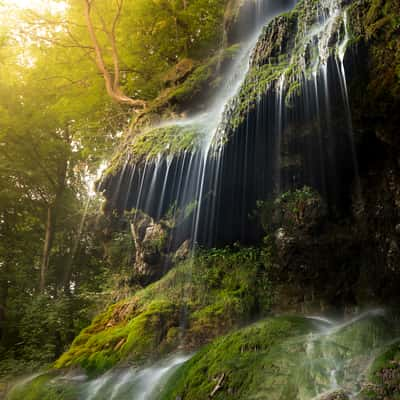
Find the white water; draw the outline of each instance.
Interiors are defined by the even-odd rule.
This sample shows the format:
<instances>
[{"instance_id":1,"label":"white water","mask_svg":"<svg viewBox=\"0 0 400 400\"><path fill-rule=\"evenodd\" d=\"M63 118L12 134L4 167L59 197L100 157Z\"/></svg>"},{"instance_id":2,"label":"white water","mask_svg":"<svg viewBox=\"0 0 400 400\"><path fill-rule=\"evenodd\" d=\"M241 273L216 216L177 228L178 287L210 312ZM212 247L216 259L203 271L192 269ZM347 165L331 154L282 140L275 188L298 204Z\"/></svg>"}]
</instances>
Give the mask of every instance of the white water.
<instances>
[{"instance_id":1,"label":"white water","mask_svg":"<svg viewBox=\"0 0 400 400\"><path fill-rule=\"evenodd\" d=\"M376 328L371 321L375 318L382 318L386 315L384 309L375 309L366 311L347 320L335 322L328 318L317 316L308 317L318 324L318 331L307 336L305 344L305 356L302 362L304 370L303 375L312 385L312 391L306 384L305 389L300 396L300 400L317 400L331 393L341 390L352 398L357 394L364 375L373 359L386 346L392 342L386 338L386 332L382 329ZM349 335L344 334L348 329L350 330L359 323L365 323L364 328ZM364 350L357 349L360 345Z\"/></svg>"},{"instance_id":2,"label":"white water","mask_svg":"<svg viewBox=\"0 0 400 400\"><path fill-rule=\"evenodd\" d=\"M181 365L191 357L187 355L176 355L165 360L160 361L148 367L140 368L129 367L112 370L97 378L89 381L85 376L79 375L75 376L67 375L55 378L56 381L67 383L72 383L75 387L79 387L79 400L152 400L162 390L163 386L174 371Z\"/></svg>"}]
</instances>

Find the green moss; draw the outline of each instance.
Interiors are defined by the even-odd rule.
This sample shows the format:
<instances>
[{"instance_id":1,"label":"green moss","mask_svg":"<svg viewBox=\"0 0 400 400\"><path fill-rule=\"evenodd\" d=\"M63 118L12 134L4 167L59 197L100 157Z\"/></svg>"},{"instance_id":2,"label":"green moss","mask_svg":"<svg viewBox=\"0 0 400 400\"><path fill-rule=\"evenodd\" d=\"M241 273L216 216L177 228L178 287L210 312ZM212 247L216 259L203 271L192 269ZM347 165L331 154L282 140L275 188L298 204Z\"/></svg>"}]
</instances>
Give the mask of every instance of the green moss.
<instances>
[{"instance_id":1,"label":"green moss","mask_svg":"<svg viewBox=\"0 0 400 400\"><path fill-rule=\"evenodd\" d=\"M131 357L137 362L142 361L149 355L153 355L158 352L164 350L164 336L170 328L179 326L179 310L177 305L162 299L157 299L143 305L137 303L134 308L130 302L123 302L109 308L106 313L96 318L91 325L87 328L75 339L69 351L65 353L56 361L55 368L62 368L76 365L80 365L88 371L94 373L102 372L110 368L119 361Z\"/></svg>"},{"instance_id":2,"label":"green moss","mask_svg":"<svg viewBox=\"0 0 400 400\"><path fill-rule=\"evenodd\" d=\"M248 112L256 105L260 94L266 92L273 82L275 82L283 73L287 67L288 63L282 62L281 64L275 65L267 64L260 67L256 66L251 68L247 75L238 95L234 100L235 108L233 114L229 117L230 119L229 124L234 128L238 127L243 121Z\"/></svg>"},{"instance_id":3,"label":"green moss","mask_svg":"<svg viewBox=\"0 0 400 400\"><path fill-rule=\"evenodd\" d=\"M179 340L183 339L183 346L190 350L235 327L247 322L254 317L267 314L269 310L272 296L267 273L261 261L261 254L253 248L236 248L205 251L199 250L194 258L188 259L172 270L161 280L136 293L134 297L116 304L94 319L91 325L84 330L74 341L70 349L59 358L54 367L59 368L81 366L91 373L101 372L121 361L130 359L138 364L145 359L164 354L176 348Z\"/></svg>"},{"instance_id":4,"label":"green moss","mask_svg":"<svg viewBox=\"0 0 400 400\"><path fill-rule=\"evenodd\" d=\"M215 392L213 398L218 399L241 399L262 398L263 389L269 385L271 390L269 399L275 399L274 393L284 391L288 393L293 390L287 382L269 381L269 373L279 367L273 363L279 355L280 345L295 336L302 335L312 331L312 325L309 320L295 317L280 317L263 321L237 331L227 336L218 339L210 345L204 348L182 367L177 372L170 380L169 385L161 395L160 399L167 400L179 398L192 400L208 398L220 381L221 389ZM292 343L292 352L296 352L296 346Z\"/></svg>"},{"instance_id":5,"label":"green moss","mask_svg":"<svg viewBox=\"0 0 400 400\"><path fill-rule=\"evenodd\" d=\"M43 374L26 383L16 385L6 397L7 400L78 400L78 393L74 386L65 382L56 381L54 374Z\"/></svg>"},{"instance_id":6,"label":"green moss","mask_svg":"<svg viewBox=\"0 0 400 400\"><path fill-rule=\"evenodd\" d=\"M159 157L175 156L186 151L192 151L198 147L205 133L199 126L193 125L169 125L167 126L146 130L133 136L133 138L128 138L126 143L121 147L110 162L108 168L103 175L106 179L118 175L124 167L128 159L131 164L138 164L143 163L147 160L154 161Z\"/></svg>"},{"instance_id":7,"label":"green moss","mask_svg":"<svg viewBox=\"0 0 400 400\"><path fill-rule=\"evenodd\" d=\"M192 125L187 126L173 125L171 126L161 127L147 131L137 136L128 149L129 153L133 158L136 161L146 158L155 158L160 154L165 156L170 155L175 155L182 152L193 150L201 140L203 134L199 127Z\"/></svg>"},{"instance_id":8,"label":"green moss","mask_svg":"<svg viewBox=\"0 0 400 400\"><path fill-rule=\"evenodd\" d=\"M239 330L224 337L219 338L201 350L189 361L178 370L158 399L165 400L198 400L212 397L218 400L240 400L257 399L280 400L310 399L332 389L332 371L335 371L335 378L339 387L346 387L352 390L358 387L357 379L365 368L366 360L395 335L391 324L381 315L368 313L358 319L327 334L315 333L315 325L308 319L297 317L283 317L271 318Z\"/></svg>"},{"instance_id":9,"label":"green moss","mask_svg":"<svg viewBox=\"0 0 400 400\"><path fill-rule=\"evenodd\" d=\"M393 368L396 366L396 362L400 362L400 341L398 341L391 345L381 354L376 358L370 368L369 375L370 378L373 382L378 383L380 379L376 374L386 368Z\"/></svg>"}]
</instances>

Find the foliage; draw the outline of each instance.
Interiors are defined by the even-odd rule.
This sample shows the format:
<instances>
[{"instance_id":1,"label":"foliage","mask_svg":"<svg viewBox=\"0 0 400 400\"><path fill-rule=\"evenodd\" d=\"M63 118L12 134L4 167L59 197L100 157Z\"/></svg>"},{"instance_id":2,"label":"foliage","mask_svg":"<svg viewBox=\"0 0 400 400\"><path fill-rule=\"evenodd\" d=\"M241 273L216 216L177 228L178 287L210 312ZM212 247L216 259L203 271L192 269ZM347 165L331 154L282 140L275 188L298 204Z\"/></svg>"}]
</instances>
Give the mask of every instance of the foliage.
<instances>
[{"instance_id":1,"label":"foliage","mask_svg":"<svg viewBox=\"0 0 400 400\"><path fill-rule=\"evenodd\" d=\"M314 227L319 221L321 217L325 215L326 211L326 207L321 196L312 188L305 186L302 188L285 192L280 195L273 201L258 201L256 215L259 219L265 232L271 232L275 229L283 227L290 230Z\"/></svg>"}]
</instances>

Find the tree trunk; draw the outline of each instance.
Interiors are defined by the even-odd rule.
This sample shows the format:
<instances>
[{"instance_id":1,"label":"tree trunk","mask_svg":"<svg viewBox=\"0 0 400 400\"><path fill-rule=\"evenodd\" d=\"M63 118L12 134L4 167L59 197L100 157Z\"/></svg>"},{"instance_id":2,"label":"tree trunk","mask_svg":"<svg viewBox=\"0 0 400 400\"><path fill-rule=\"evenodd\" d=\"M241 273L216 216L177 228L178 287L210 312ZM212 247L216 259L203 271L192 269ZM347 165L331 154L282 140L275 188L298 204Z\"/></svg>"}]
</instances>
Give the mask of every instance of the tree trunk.
<instances>
[{"instance_id":1,"label":"tree trunk","mask_svg":"<svg viewBox=\"0 0 400 400\"><path fill-rule=\"evenodd\" d=\"M46 286L46 282L47 274L49 266L50 258L50 254L53 242L54 237L55 225L55 211L52 205L49 205L47 209L47 216L46 225L45 240L43 249L43 253L40 274L40 290L43 294Z\"/></svg>"},{"instance_id":2,"label":"tree trunk","mask_svg":"<svg viewBox=\"0 0 400 400\"><path fill-rule=\"evenodd\" d=\"M50 260L51 251L56 230L56 218L59 207L65 190L68 165L68 159L62 159L58 165L54 201L48 205L47 209L46 230L40 274L40 292L43 293L46 287L46 283Z\"/></svg>"},{"instance_id":3,"label":"tree trunk","mask_svg":"<svg viewBox=\"0 0 400 400\"><path fill-rule=\"evenodd\" d=\"M3 272L4 274L3 278L0 283L0 343L4 340L6 332L5 333L6 314L8 295L8 272L6 267L6 270Z\"/></svg>"}]
</instances>

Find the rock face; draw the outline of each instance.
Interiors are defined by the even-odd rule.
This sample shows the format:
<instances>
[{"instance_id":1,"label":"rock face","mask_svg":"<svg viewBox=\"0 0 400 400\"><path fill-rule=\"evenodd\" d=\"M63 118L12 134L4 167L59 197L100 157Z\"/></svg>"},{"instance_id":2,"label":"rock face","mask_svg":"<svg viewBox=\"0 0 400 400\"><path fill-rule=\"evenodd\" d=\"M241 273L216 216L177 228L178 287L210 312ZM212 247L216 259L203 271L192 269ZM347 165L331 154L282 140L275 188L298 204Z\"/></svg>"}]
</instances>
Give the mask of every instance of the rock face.
<instances>
[{"instance_id":1,"label":"rock face","mask_svg":"<svg viewBox=\"0 0 400 400\"><path fill-rule=\"evenodd\" d=\"M298 216L291 212L282 215L281 207L277 204L275 214L270 216L268 232L275 226L273 237L277 252L278 280L285 280L309 289L310 296L300 293L298 303L315 300L320 308L321 294L329 303L350 305L384 301L398 302L400 290L399 258L400 238L396 228L400 222L399 193L400 188L399 149L399 133L400 84L397 73L400 57L399 2L389 1L356 0L323 2L300 1L294 11L278 17L266 26L253 54L250 70L242 89L227 109L223 133L229 137L225 146L225 154L232 152L232 165L239 165L233 174L239 174L239 169L247 172L246 178L255 187L265 186L271 194L279 183L281 192L292 193L305 184L321 194L326 207L319 222L308 232L297 223ZM326 13L335 10L319 32L304 36L310 26L318 26L317 15L325 7ZM237 148L246 146L252 150L251 162L245 164L233 155ZM269 138L263 152L259 150L267 141L257 134L280 130L281 140ZM260 177L260 165L265 165L270 174ZM274 119L277 112L282 112L283 125ZM274 182L267 184L268 176L278 177ZM315 70L314 66L326 62L322 69ZM330 111L325 106L324 96L331 107ZM279 106L286 101L287 108ZM320 44L315 52L315 42ZM348 95L343 98L343 88ZM345 121L346 112L350 121ZM274 196L279 200L279 192ZM325 83L327 90L321 88ZM319 101L315 101L315 92Z\"/></svg>"},{"instance_id":2,"label":"rock face","mask_svg":"<svg viewBox=\"0 0 400 400\"><path fill-rule=\"evenodd\" d=\"M334 392L318 397L318 400L349 400L350 398L345 392L341 391L334 391Z\"/></svg>"},{"instance_id":3,"label":"rock face","mask_svg":"<svg viewBox=\"0 0 400 400\"><path fill-rule=\"evenodd\" d=\"M135 247L135 261L134 268L135 274L141 283L145 285L161 277L166 272L168 267L167 262L167 229L159 223L157 223L149 216L140 211L135 211L131 217L130 225Z\"/></svg>"}]
</instances>

